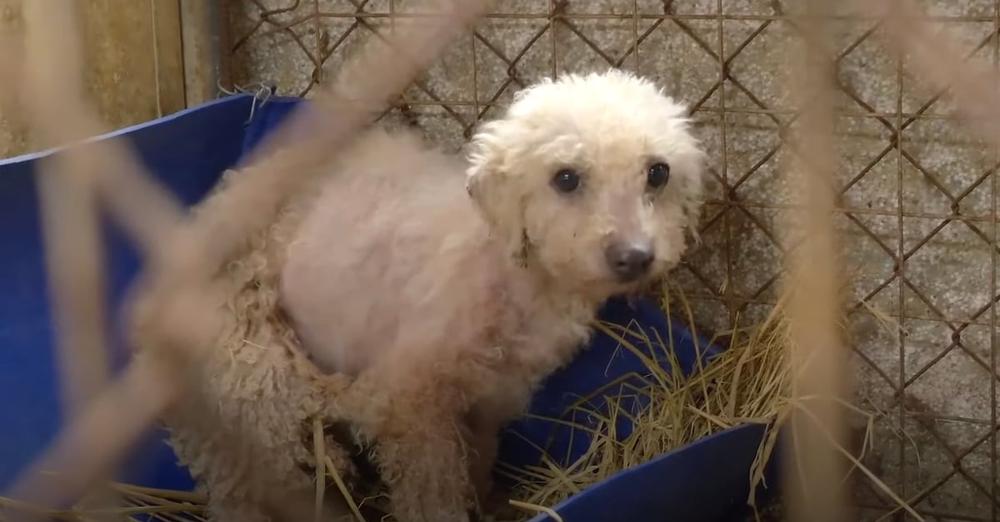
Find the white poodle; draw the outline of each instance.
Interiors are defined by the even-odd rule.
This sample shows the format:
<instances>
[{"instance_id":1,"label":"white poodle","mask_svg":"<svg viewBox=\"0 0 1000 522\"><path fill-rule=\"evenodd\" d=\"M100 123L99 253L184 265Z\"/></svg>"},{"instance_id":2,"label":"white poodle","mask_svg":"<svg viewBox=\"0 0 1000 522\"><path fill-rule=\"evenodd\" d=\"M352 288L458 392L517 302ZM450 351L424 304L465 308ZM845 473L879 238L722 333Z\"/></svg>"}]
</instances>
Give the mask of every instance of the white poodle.
<instances>
[{"instance_id":1,"label":"white poodle","mask_svg":"<svg viewBox=\"0 0 1000 522\"><path fill-rule=\"evenodd\" d=\"M373 460L388 488L396 517L403 522L467 521L489 490L499 430L523 410L542 379L569 361L588 337L597 309L610 295L640 290L676 264L686 248L685 232L695 224L701 199L703 153L690 133L684 109L645 80L622 71L608 72L541 82L519 93L502 118L483 125L473 140L468 162L426 148L411 136L373 132L358 140L323 180L290 238L280 276L280 299L309 359L324 372L350 375L353 381L337 405L358 438L373 447Z\"/></svg>"}]
</instances>

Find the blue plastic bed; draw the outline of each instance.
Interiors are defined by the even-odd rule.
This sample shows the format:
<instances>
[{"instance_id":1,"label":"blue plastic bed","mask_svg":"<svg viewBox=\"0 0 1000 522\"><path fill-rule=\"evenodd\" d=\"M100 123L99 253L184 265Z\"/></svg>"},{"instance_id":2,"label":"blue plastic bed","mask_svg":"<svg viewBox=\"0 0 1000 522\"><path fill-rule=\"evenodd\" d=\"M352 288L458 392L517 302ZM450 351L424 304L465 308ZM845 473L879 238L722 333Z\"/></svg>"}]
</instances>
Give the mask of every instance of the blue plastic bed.
<instances>
[{"instance_id":1,"label":"blue plastic bed","mask_svg":"<svg viewBox=\"0 0 1000 522\"><path fill-rule=\"evenodd\" d=\"M7 486L53 437L62 423L53 355L53 330L46 286L34 172L35 162L49 152L0 161L0 390L6 399L0 402L0 489ZM764 429L759 426L743 426L722 432L623 472L565 501L555 509L568 522L652 520L712 522L741 519L748 490L749 471ZM111 134L131 143L152 173L188 205L198 202L215 183L222 171L236 162L301 102L291 99L273 99L262 105L248 95L227 98ZM531 411L545 417L561 416L568 405L618 376L645 371L638 359L626 350L617 350L617 341L601 333L574 363L549 379L536 398ZM565 428L540 420L521 420L514 424L502 444L501 459L514 464L532 463L539 459L538 445L563 459L579 456L588 441L579 435L570 438ZM120 479L151 487L182 489L193 487L189 475L178 466L160 431L155 431L134 453ZM141 264L136 252L113 225L108 224L106 234L110 304L114 311ZM611 300L602 312L602 319L624 325L632 323L668 336L667 319L654 302ZM689 370L698 357L708 357L718 349L693 336L685 325L674 321L669 329L678 361ZM116 321L109 326L116 332L115 359L119 369L127 360ZM549 520L544 514L533 520Z\"/></svg>"}]
</instances>

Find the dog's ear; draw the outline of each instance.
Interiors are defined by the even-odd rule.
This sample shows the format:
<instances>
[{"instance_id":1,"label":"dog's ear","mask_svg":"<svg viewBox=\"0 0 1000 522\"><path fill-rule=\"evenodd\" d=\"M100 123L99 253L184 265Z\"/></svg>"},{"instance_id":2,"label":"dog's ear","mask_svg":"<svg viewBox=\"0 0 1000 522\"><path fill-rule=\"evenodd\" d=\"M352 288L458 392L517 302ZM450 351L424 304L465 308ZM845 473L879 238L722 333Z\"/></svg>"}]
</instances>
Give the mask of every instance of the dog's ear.
<instances>
[{"instance_id":1,"label":"dog's ear","mask_svg":"<svg viewBox=\"0 0 1000 522\"><path fill-rule=\"evenodd\" d=\"M519 190L515 172L511 172L512 162L508 156L511 152L511 147L505 146L505 121L499 120L484 125L473 138L470 144L469 163L467 174L466 189L488 224L493 235L501 241L512 256L520 256L524 249L523 241L524 233L524 198Z\"/></svg>"},{"instance_id":2,"label":"dog's ear","mask_svg":"<svg viewBox=\"0 0 1000 522\"><path fill-rule=\"evenodd\" d=\"M704 200L705 180L707 173L707 155L699 146L691 150L686 156L685 161L689 174L685 180L683 209L687 228L693 240L697 243L701 242L699 231L700 220Z\"/></svg>"}]
</instances>

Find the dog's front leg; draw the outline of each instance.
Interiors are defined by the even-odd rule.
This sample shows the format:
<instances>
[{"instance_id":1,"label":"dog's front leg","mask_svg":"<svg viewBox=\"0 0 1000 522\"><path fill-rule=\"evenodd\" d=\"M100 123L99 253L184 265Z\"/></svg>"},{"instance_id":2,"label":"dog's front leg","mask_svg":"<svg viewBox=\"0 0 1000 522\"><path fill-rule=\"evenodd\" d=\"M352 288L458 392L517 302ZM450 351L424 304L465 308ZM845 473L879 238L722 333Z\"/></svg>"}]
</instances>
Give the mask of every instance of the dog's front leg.
<instances>
[{"instance_id":1,"label":"dog's front leg","mask_svg":"<svg viewBox=\"0 0 1000 522\"><path fill-rule=\"evenodd\" d=\"M500 434L504 425L523 411L530 396L530 386L516 379L503 379L497 388L475 404L466 416L467 432L466 436L470 450L470 478L474 487L480 511L490 512L495 506L489 504L498 499L493 498L493 469L496 463Z\"/></svg>"},{"instance_id":2,"label":"dog's front leg","mask_svg":"<svg viewBox=\"0 0 1000 522\"><path fill-rule=\"evenodd\" d=\"M492 471L496 460L499 443L499 437L500 423L486 423L473 421L469 423L469 428L466 437L469 448L469 468L470 478L476 498L478 507L481 512L487 510L493 486Z\"/></svg>"},{"instance_id":3,"label":"dog's front leg","mask_svg":"<svg viewBox=\"0 0 1000 522\"><path fill-rule=\"evenodd\" d=\"M401 411L385 420L390 423L389 429L376 436L377 456L383 477L389 488L394 514L400 522L467 522L474 505L472 486L468 471L468 449L454 419L423 411Z\"/></svg>"},{"instance_id":4,"label":"dog's front leg","mask_svg":"<svg viewBox=\"0 0 1000 522\"><path fill-rule=\"evenodd\" d=\"M449 394L442 383L415 379L390 378L394 374L388 369L383 368L366 374L354 383L341 402L344 411L363 439L374 448L374 457L382 479L388 489L395 518L401 522L468 522L475 503L468 468L468 448L459 424L461 405L456 393Z\"/></svg>"}]
</instances>

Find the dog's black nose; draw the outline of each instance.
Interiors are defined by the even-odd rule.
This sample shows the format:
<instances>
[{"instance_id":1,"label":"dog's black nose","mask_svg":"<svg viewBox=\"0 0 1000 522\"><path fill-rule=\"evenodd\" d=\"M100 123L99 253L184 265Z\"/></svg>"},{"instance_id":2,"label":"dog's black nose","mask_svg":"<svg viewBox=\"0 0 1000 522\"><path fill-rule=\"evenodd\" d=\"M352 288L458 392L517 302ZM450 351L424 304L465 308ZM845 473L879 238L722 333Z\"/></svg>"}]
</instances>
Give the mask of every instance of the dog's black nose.
<instances>
[{"instance_id":1,"label":"dog's black nose","mask_svg":"<svg viewBox=\"0 0 1000 522\"><path fill-rule=\"evenodd\" d=\"M616 243L608 247L605 252L607 262L612 271L621 281L626 282L634 281L646 273L654 260L654 254L651 247Z\"/></svg>"}]
</instances>

